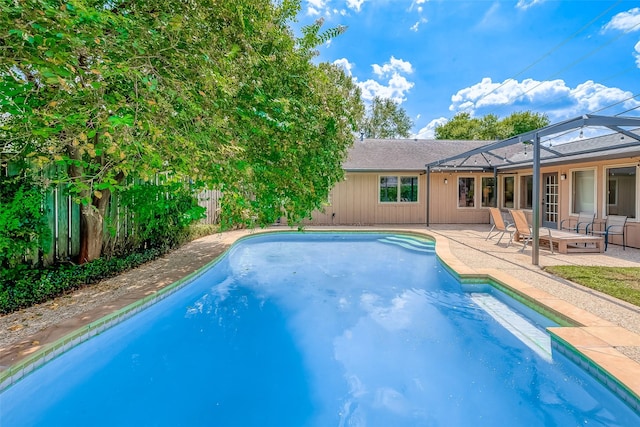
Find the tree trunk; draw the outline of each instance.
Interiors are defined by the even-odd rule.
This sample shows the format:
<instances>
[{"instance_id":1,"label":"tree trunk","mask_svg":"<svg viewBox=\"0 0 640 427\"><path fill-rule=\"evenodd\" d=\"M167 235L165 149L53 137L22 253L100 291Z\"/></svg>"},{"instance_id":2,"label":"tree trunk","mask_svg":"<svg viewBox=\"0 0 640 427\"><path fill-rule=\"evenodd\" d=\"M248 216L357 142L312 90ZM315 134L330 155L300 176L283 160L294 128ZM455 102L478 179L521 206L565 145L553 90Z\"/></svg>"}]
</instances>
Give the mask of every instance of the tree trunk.
<instances>
[{"instance_id":1,"label":"tree trunk","mask_svg":"<svg viewBox=\"0 0 640 427\"><path fill-rule=\"evenodd\" d=\"M91 205L82 205L80 215L80 251L77 262L81 264L95 260L101 256L104 239L104 218L110 197L110 191L104 190L100 198L93 196Z\"/></svg>"},{"instance_id":2,"label":"tree trunk","mask_svg":"<svg viewBox=\"0 0 640 427\"><path fill-rule=\"evenodd\" d=\"M80 193L80 197L84 200L90 200L90 203L82 203L80 211L80 249L77 262L81 264L95 260L101 256L104 237L104 219L110 199L111 193L108 189L93 192L90 187L83 189ZM78 161L69 165L69 174L71 179L77 181L82 182L85 178L84 176L85 170L82 164L82 156L80 152L77 148L70 144L67 148L71 158ZM94 160L104 166L104 158L100 157ZM94 139L94 143L97 143L97 133ZM122 175L117 178L122 180Z\"/></svg>"}]
</instances>

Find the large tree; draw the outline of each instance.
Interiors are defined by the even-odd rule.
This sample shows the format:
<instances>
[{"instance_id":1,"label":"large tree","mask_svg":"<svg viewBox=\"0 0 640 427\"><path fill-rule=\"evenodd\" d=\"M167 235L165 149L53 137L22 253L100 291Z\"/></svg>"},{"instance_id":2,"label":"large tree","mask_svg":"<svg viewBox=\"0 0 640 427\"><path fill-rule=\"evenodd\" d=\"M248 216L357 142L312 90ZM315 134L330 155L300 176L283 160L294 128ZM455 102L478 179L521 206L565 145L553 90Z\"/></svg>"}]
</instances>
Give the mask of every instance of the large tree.
<instances>
[{"instance_id":1,"label":"large tree","mask_svg":"<svg viewBox=\"0 0 640 427\"><path fill-rule=\"evenodd\" d=\"M364 132L364 136L368 138L409 138L413 123L406 112L399 104L388 98L375 97L368 108L367 112L360 125L361 132Z\"/></svg>"},{"instance_id":2,"label":"large tree","mask_svg":"<svg viewBox=\"0 0 640 427\"><path fill-rule=\"evenodd\" d=\"M169 0L0 0L0 113L5 120L0 123L0 148L19 158L28 158L36 168L56 164L67 173L60 178L66 180L81 207L81 262L97 258L101 253L104 216L112 193L123 187L127 175L145 179L162 170L225 190L223 205L228 221L265 224L283 211L293 220L304 217L325 200L331 185L341 177L340 162L350 143L362 106L354 84L335 68L312 64L313 45L342 31L319 32L321 23L307 29L303 39L295 39L288 25L300 9L299 0L194 0L186 3Z\"/></svg>"},{"instance_id":3,"label":"large tree","mask_svg":"<svg viewBox=\"0 0 640 427\"><path fill-rule=\"evenodd\" d=\"M474 118L467 112L462 112L455 115L452 119L445 123L436 127L435 132L436 139L460 140L484 140L505 139L526 132L546 126L550 123L546 115L542 114L526 111L524 112L516 112L501 120L496 115L492 114L487 115L481 118Z\"/></svg>"}]
</instances>

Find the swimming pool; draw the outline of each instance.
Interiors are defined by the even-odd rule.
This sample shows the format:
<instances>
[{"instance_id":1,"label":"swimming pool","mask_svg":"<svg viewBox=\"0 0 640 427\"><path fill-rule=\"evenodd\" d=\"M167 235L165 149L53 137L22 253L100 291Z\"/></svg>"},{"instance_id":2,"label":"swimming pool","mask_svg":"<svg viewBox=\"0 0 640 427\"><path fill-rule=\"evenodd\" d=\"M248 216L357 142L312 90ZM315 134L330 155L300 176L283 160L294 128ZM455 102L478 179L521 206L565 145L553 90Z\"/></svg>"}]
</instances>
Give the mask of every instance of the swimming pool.
<instances>
[{"instance_id":1,"label":"swimming pool","mask_svg":"<svg viewBox=\"0 0 640 427\"><path fill-rule=\"evenodd\" d=\"M237 243L211 268L173 294L83 344L69 350L4 391L0 397L1 425L122 425L311 426L395 426L440 425L444 426L547 425L640 425L640 417L601 384L549 348L543 328L554 323L527 311L484 284L460 284L433 255L433 242L407 235L363 233L278 233L251 237Z\"/></svg>"}]
</instances>

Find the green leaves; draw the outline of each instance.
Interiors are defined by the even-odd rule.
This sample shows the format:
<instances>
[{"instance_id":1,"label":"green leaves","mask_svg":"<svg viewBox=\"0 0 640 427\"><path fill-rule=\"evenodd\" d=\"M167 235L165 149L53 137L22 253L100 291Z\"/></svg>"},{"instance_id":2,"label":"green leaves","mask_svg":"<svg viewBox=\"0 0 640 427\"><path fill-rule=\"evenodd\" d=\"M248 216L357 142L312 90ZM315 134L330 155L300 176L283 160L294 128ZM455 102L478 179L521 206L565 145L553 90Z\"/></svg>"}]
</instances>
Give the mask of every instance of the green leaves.
<instances>
[{"instance_id":1,"label":"green leaves","mask_svg":"<svg viewBox=\"0 0 640 427\"><path fill-rule=\"evenodd\" d=\"M370 106L366 116L360 125L360 130L364 132L367 138L397 138L402 137L407 139L410 135L410 131L413 123L403 108L390 99L375 97Z\"/></svg>"},{"instance_id":2,"label":"green leaves","mask_svg":"<svg viewBox=\"0 0 640 427\"><path fill-rule=\"evenodd\" d=\"M312 49L337 37L342 34L347 30L347 27L342 25L328 29L321 33L319 33L324 23L324 18L319 18L312 25L303 26L301 30L303 35L303 38L298 39L298 43L303 52L311 52L314 56L318 53Z\"/></svg>"},{"instance_id":3,"label":"green leaves","mask_svg":"<svg viewBox=\"0 0 640 427\"><path fill-rule=\"evenodd\" d=\"M49 231L42 213L42 190L25 176L5 177L0 175L0 271L3 275L20 263L27 257L34 257L49 237Z\"/></svg>"},{"instance_id":4,"label":"green leaves","mask_svg":"<svg viewBox=\"0 0 640 427\"><path fill-rule=\"evenodd\" d=\"M523 133L543 127L549 124L548 118L544 115L527 111L525 112L515 112L501 121L496 115L490 114L481 118L472 118L470 114L466 112L459 113L446 123L435 127L435 133L436 139L465 140L484 140L505 139Z\"/></svg>"},{"instance_id":5,"label":"green leaves","mask_svg":"<svg viewBox=\"0 0 640 427\"><path fill-rule=\"evenodd\" d=\"M69 182L76 201L95 207L82 213L105 210L111 191L117 191L126 175L145 179L165 171L225 190L223 205L229 224L265 225L282 214L297 222L322 205L332 185L344 176L340 165L353 138L354 125L362 113L361 94L350 78L333 66L312 63L313 48L346 31L344 26L323 30L321 21L305 30L303 39L296 39L288 25L300 9L300 0L197 0L186 2L167 0L114 1L74 0L62 3L55 0L1 0L0 29L3 48L0 52L0 111L5 119L0 125L0 144L10 141L10 149L41 164L54 163L64 167L64 173L55 179Z\"/></svg>"}]
</instances>

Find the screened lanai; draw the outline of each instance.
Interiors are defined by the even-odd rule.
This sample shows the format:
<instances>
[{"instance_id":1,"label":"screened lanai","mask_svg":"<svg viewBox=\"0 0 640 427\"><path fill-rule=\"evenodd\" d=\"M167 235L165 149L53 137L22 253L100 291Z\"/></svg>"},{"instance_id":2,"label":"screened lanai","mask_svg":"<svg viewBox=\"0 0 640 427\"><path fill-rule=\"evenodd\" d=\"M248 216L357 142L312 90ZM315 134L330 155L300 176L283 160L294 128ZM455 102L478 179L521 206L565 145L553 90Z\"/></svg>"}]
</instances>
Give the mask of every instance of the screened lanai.
<instances>
[{"instance_id":1,"label":"screened lanai","mask_svg":"<svg viewBox=\"0 0 640 427\"><path fill-rule=\"evenodd\" d=\"M473 149L458 155L426 164L428 188L431 174L435 172L493 172L495 179L498 173L519 168L530 167L533 173L532 204L532 264L539 265L539 233L541 214L541 165L566 164L590 158L609 159L640 156L640 117L585 115L581 116L518 135ZM601 133L600 137L580 140L582 133L594 129ZM561 143L569 134L580 132L577 143ZM427 226L429 223L429 194L427 200Z\"/></svg>"}]
</instances>

